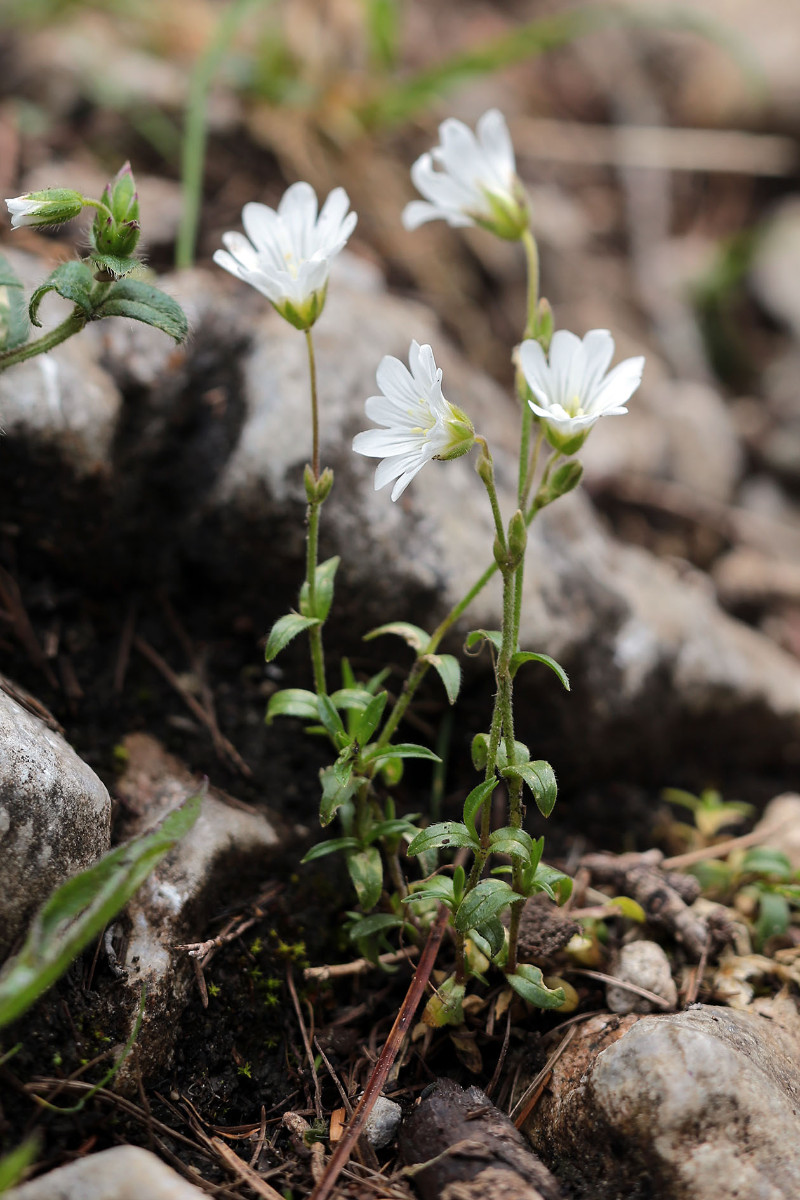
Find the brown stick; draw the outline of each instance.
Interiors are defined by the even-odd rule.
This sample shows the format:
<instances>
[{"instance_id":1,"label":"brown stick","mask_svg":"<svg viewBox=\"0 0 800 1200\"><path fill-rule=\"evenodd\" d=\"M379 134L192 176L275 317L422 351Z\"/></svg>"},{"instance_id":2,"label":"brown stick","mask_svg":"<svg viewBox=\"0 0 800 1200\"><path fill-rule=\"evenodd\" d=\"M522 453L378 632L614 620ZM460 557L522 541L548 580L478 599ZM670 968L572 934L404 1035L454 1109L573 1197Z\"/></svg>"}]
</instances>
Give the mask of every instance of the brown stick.
<instances>
[{"instance_id":1,"label":"brown stick","mask_svg":"<svg viewBox=\"0 0 800 1200\"><path fill-rule=\"evenodd\" d=\"M442 905L436 920L431 929L411 983L385 1044L342 1139L334 1150L324 1173L311 1194L310 1200L327 1200L359 1137L377 1098L380 1094L399 1051L423 994L433 968L449 916L449 910Z\"/></svg>"}]
</instances>

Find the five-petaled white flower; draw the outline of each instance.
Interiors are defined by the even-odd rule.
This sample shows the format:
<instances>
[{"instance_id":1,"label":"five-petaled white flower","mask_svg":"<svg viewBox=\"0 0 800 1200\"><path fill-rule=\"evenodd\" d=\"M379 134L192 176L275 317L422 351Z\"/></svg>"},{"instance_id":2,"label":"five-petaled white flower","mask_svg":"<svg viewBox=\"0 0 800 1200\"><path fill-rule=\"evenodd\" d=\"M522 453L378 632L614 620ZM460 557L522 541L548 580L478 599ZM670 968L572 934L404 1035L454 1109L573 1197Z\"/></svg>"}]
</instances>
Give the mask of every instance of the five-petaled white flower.
<instances>
[{"instance_id":1,"label":"five-petaled white flower","mask_svg":"<svg viewBox=\"0 0 800 1200\"><path fill-rule=\"evenodd\" d=\"M375 470L375 491L396 479L390 498L395 502L421 468L432 459L451 459L468 452L475 441L474 428L466 415L445 399L442 393L442 372L436 365L431 347L412 341L409 353L409 369L398 359L386 355L380 362L376 375L382 394L368 398L365 405L367 417L384 427L363 432L354 437L353 448L357 453L384 459Z\"/></svg>"},{"instance_id":2,"label":"five-petaled white flower","mask_svg":"<svg viewBox=\"0 0 800 1200\"><path fill-rule=\"evenodd\" d=\"M601 416L626 414L625 405L640 384L644 363L644 357L628 358L607 374L614 351L614 341L608 330L591 330L582 340L569 331L559 330L553 335L548 359L538 341L526 340L519 347L519 364L534 397L529 403L533 413L544 422L546 435L552 446L566 454L575 453L583 443L591 428Z\"/></svg>"},{"instance_id":3,"label":"five-petaled white flower","mask_svg":"<svg viewBox=\"0 0 800 1200\"><path fill-rule=\"evenodd\" d=\"M307 182L296 182L285 192L276 211L263 204L249 203L244 206L242 218L247 237L235 231L223 235L224 249L213 254L215 262L262 293L283 317L300 330L307 330L313 325L324 306L331 260L343 249L357 222L357 214L348 211L350 201L343 188L337 187L330 193L318 216L318 201L313 189Z\"/></svg>"},{"instance_id":4,"label":"five-petaled white flower","mask_svg":"<svg viewBox=\"0 0 800 1200\"><path fill-rule=\"evenodd\" d=\"M449 118L438 127L441 144L418 158L411 168L412 181L425 200L407 204L402 216L404 226L411 231L429 220L444 219L453 227L479 225L509 240L518 240L529 225L529 214L523 187L517 176L513 146L504 117L497 109L486 111L476 124L477 137L462 121Z\"/></svg>"},{"instance_id":5,"label":"five-petaled white flower","mask_svg":"<svg viewBox=\"0 0 800 1200\"><path fill-rule=\"evenodd\" d=\"M9 212L12 218L11 225L12 229L28 226L38 227L62 224L81 213L83 205L83 197L71 189L53 189L41 190L5 200Z\"/></svg>"}]
</instances>

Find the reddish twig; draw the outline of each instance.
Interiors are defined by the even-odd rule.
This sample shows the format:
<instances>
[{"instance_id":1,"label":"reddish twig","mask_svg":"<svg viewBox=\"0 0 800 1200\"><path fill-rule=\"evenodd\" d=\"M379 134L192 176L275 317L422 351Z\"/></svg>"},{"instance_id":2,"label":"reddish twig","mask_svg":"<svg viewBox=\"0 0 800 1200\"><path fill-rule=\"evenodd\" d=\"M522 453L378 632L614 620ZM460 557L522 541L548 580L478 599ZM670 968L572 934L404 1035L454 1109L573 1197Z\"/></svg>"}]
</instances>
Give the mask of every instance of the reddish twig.
<instances>
[{"instance_id":1,"label":"reddish twig","mask_svg":"<svg viewBox=\"0 0 800 1200\"><path fill-rule=\"evenodd\" d=\"M429 934L410 986L360 1100L341 1140L334 1151L321 1178L312 1192L310 1200L327 1200L342 1170L347 1163L369 1115L384 1086L429 980L449 917L449 910L441 905L439 913Z\"/></svg>"}]
</instances>

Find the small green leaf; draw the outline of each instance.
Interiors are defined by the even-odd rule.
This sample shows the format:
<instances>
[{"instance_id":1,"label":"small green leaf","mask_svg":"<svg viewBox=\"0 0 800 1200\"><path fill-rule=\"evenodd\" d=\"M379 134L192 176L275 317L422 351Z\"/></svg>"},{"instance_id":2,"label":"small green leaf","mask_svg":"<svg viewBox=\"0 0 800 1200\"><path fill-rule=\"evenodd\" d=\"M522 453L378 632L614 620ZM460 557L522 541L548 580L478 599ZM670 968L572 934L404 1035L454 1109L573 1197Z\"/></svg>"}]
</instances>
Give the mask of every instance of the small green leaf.
<instances>
[{"instance_id":1,"label":"small green leaf","mask_svg":"<svg viewBox=\"0 0 800 1200\"><path fill-rule=\"evenodd\" d=\"M469 829L473 828L477 816L487 800L493 793L497 786L497 780L493 778L485 781L473 789L465 799L463 811L463 819L465 826Z\"/></svg>"},{"instance_id":2,"label":"small green leaf","mask_svg":"<svg viewBox=\"0 0 800 1200\"><path fill-rule=\"evenodd\" d=\"M414 744L401 743L387 747L381 751L372 751L364 755L364 763L368 762L372 765L378 765L395 758L405 759L410 758L423 759L436 762L441 762L441 758L428 748Z\"/></svg>"},{"instance_id":3,"label":"small green leaf","mask_svg":"<svg viewBox=\"0 0 800 1200\"><path fill-rule=\"evenodd\" d=\"M296 613L290 613L276 620L270 632L265 651L265 661L270 662L299 634L304 631L320 624L318 619L302 616Z\"/></svg>"},{"instance_id":4,"label":"small green leaf","mask_svg":"<svg viewBox=\"0 0 800 1200\"><path fill-rule=\"evenodd\" d=\"M757 874L763 876L770 876L783 879L791 876L791 864L787 856L783 853L770 847L759 846L747 851L743 857L740 867L740 874Z\"/></svg>"},{"instance_id":5,"label":"small green leaf","mask_svg":"<svg viewBox=\"0 0 800 1200\"><path fill-rule=\"evenodd\" d=\"M317 698L316 694L307 690L294 688L280 690L271 696L268 705L266 715L266 721L269 725L276 716L285 716L308 720L318 720Z\"/></svg>"},{"instance_id":6,"label":"small green leaf","mask_svg":"<svg viewBox=\"0 0 800 1200\"><path fill-rule=\"evenodd\" d=\"M188 331L187 318L177 302L157 288L140 280L123 279L113 285L94 312L94 318L99 319L115 316L131 318L160 329L179 343L186 338Z\"/></svg>"},{"instance_id":7,"label":"small green leaf","mask_svg":"<svg viewBox=\"0 0 800 1200\"><path fill-rule=\"evenodd\" d=\"M502 646L502 631L490 631L479 629L468 634L465 643L465 649L469 651L487 641L492 645L498 655L500 654Z\"/></svg>"},{"instance_id":8,"label":"small green leaf","mask_svg":"<svg viewBox=\"0 0 800 1200\"><path fill-rule=\"evenodd\" d=\"M521 665L533 661L541 663L547 666L555 673L566 690L570 691L569 679L563 668L550 656L538 653L519 651L512 656L510 663L510 672L513 679Z\"/></svg>"},{"instance_id":9,"label":"small green leaf","mask_svg":"<svg viewBox=\"0 0 800 1200\"><path fill-rule=\"evenodd\" d=\"M456 929L464 934L471 928L482 929L483 925L512 904L523 901L524 897L516 892L504 881L497 879L484 879L479 882L474 889L467 894L459 906L454 922Z\"/></svg>"},{"instance_id":10,"label":"small green leaf","mask_svg":"<svg viewBox=\"0 0 800 1200\"><path fill-rule=\"evenodd\" d=\"M468 936L476 935L486 942L490 957L494 959L505 947L505 928L498 917L494 916L482 923L480 930L470 929Z\"/></svg>"},{"instance_id":11,"label":"small green leaf","mask_svg":"<svg viewBox=\"0 0 800 1200\"><path fill-rule=\"evenodd\" d=\"M500 853L522 859L526 864L530 862L534 844L533 840L525 830L509 827L505 827L494 831L490 836L491 853Z\"/></svg>"},{"instance_id":12,"label":"small green leaf","mask_svg":"<svg viewBox=\"0 0 800 1200\"><path fill-rule=\"evenodd\" d=\"M539 892L543 892L547 895L558 905L564 904L571 894L573 889L573 880L566 874L546 864L539 862L527 886L527 895L533 895Z\"/></svg>"},{"instance_id":13,"label":"small green leaf","mask_svg":"<svg viewBox=\"0 0 800 1200\"><path fill-rule=\"evenodd\" d=\"M529 964L520 964L515 973L506 975L507 981L516 992L532 1006L543 1009L558 1009L565 1003L565 992L561 987L550 991L543 982L542 972L539 968Z\"/></svg>"},{"instance_id":14,"label":"small green leaf","mask_svg":"<svg viewBox=\"0 0 800 1200\"><path fill-rule=\"evenodd\" d=\"M374 846L349 854L346 859L349 873L362 909L369 912L379 900L383 887L383 868L379 850Z\"/></svg>"},{"instance_id":15,"label":"small green leaf","mask_svg":"<svg viewBox=\"0 0 800 1200\"><path fill-rule=\"evenodd\" d=\"M323 694L316 697L318 717L333 740L338 744L339 737L346 734L345 727L333 702L328 695Z\"/></svg>"},{"instance_id":16,"label":"small green leaf","mask_svg":"<svg viewBox=\"0 0 800 1200\"><path fill-rule=\"evenodd\" d=\"M435 876L421 884L413 885L409 894L403 898L402 903L413 903L417 901L426 901L431 899L443 903L452 909L454 901L454 894L453 879L446 876Z\"/></svg>"},{"instance_id":17,"label":"small green leaf","mask_svg":"<svg viewBox=\"0 0 800 1200\"><path fill-rule=\"evenodd\" d=\"M200 813L202 795L194 795L169 814L158 827L111 851L91 867L70 878L52 894L35 916L20 952L7 961L0 973L0 1029L17 1018L64 973L69 964L121 909L134 894L157 864L193 826Z\"/></svg>"},{"instance_id":18,"label":"small green leaf","mask_svg":"<svg viewBox=\"0 0 800 1200\"><path fill-rule=\"evenodd\" d=\"M477 770L484 770L488 760L488 751L490 740L489 735L485 733L478 733L473 739L471 750L473 763ZM525 744L515 740L514 744L515 754L515 766L528 762L530 755L529 749ZM503 740L498 747L496 759L496 768L501 771L508 765L507 749Z\"/></svg>"},{"instance_id":19,"label":"small green leaf","mask_svg":"<svg viewBox=\"0 0 800 1200\"><path fill-rule=\"evenodd\" d=\"M41 285L33 292L29 304L29 315L33 326L42 327L37 317L39 307L42 299L48 292L53 291L80 308L88 320L95 312L91 295L93 284L92 272L86 264L78 261L69 261L59 265Z\"/></svg>"},{"instance_id":20,"label":"small green leaf","mask_svg":"<svg viewBox=\"0 0 800 1200\"><path fill-rule=\"evenodd\" d=\"M375 913L354 922L348 929L348 934L351 940L356 941L366 938L370 938L379 933L384 933L390 929L402 927L407 923L402 917L387 913Z\"/></svg>"},{"instance_id":21,"label":"small green leaf","mask_svg":"<svg viewBox=\"0 0 800 1200\"><path fill-rule=\"evenodd\" d=\"M317 617L321 623L327 619L331 608L334 595L334 581L336 572L340 563L340 556L334 556L317 566L315 573L315 612L311 611L309 596L308 581L304 582L301 589L299 605L301 613L309 617Z\"/></svg>"},{"instance_id":22,"label":"small green leaf","mask_svg":"<svg viewBox=\"0 0 800 1200\"><path fill-rule=\"evenodd\" d=\"M641 905L631 898L626 896L616 896L611 899L609 903L620 909L621 915L626 918L641 924L646 921L646 914Z\"/></svg>"},{"instance_id":23,"label":"small green leaf","mask_svg":"<svg viewBox=\"0 0 800 1200\"><path fill-rule=\"evenodd\" d=\"M418 833L408 847L407 854L413 857L428 850L444 847L462 847L469 848L476 852L480 849L480 844L475 835L470 833L466 826L460 822L448 821L434 824Z\"/></svg>"},{"instance_id":24,"label":"small green leaf","mask_svg":"<svg viewBox=\"0 0 800 1200\"><path fill-rule=\"evenodd\" d=\"M388 787L396 787L402 779L404 772L404 766L401 758L391 757L382 762L379 770L380 776L384 784Z\"/></svg>"},{"instance_id":25,"label":"small green leaf","mask_svg":"<svg viewBox=\"0 0 800 1200\"><path fill-rule=\"evenodd\" d=\"M369 641L385 634L392 634L403 638L411 648L418 652L423 650L429 643L430 637L424 629L407 622L392 622L372 630L365 635L362 640Z\"/></svg>"},{"instance_id":26,"label":"small green leaf","mask_svg":"<svg viewBox=\"0 0 800 1200\"><path fill-rule=\"evenodd\" d=\"M354 737L360 746L368 744L371 737L381 720L389 695L384 691L370 700L355 728Z\"/></svg>"},{"instance_id":27,"label":"small green leaf","mask_svg":"<svg viewBox=\"0 0 800 1200\"><path fill-rule=\"evenodd\" d=\"M536 804L543 816L548 817L552 811L557 798L557 785L555 775L550 764L543 760L534 761L505 767L500 771L505 778L516 777L522 778L533 794Z\"/></svg>"},{"instance_id":28,"label":"small green leaf","mask_svg":"<svg viewBox=\"0 0 800 1200\"><path fill-rule=\"evenodd\" d=\"M421 660L434 667L443 682L450 705L454 704L458 696L461 684L461 669L458 660L452 655L428 654L421 656Z\"/></svg>"},{"instance_id":29,"label":"small green leaf","mask_svg":"<svg viewBox=\"0 0 800 1200\"><path fill-rule=\"evenodd\" d=\"M374 696L365 689L357 687L345 687L330 694L330 698L336 709L345 711L353 711L359 714L363 713L372 700Z\"/></svg>"},{"instance_id":30,"label":"small green leaf","mask_svg":"<svg viewBox=\"0 0 800 1200\"><path fill-rule=\"evenodd\" d=\"M120 279L129 275L134 271L143 267L140 259L129 257L122 257L108 253L92 252L89 258L96 269L106 271L116 279Z\"/></svg>"},{"instance_id":31,"label":"small green leaf","mask_svg":"<svg viewBox=\"0 0 800 1200\"><path fill-rule=\"evenodd\" d=\"M0 255L0 353L12 350L23 344L27 339L29 331L29 321L23 286L8 262L4 257Z\"/></svg>"},{"instance_id":32,"label":"small green leaf","mask_svg":"<svg viewBox=\"0 0 800 1200\"><path fill-rule=\"evenodd\" d=\"M0 1159L0 1193L8 1190L21 1181L28 1167L33 1164L39 1151L41 1144L39 1138L33 1135Z\"/></svg>"},{"instance_id":33,"label":"small green leaf","mask_svg":"<svg viewBox=\"0 0 800 1200\"><path fill-rule=\"evenodd\" d=\"M783 936L788 930L790 919L790 909L786 897L780 894L764 890L759 890L759 909L754 931L756 945L760 950L768 938L774 936Z\"/></svg>"},{"instance_id":34,"label":"small green leaf","mask_svg":"<svg viewBox=\"0 0 800 1200\"><path fill-rule=\"evenodd\" d=\"M353 775L349 772L342 776L343 763L339 762L320 771L320 778L323 790L320 805L320 822L322 826L327 826L332 820L337 810L353 796L364 781L359 777Z\"/></svg>"},{"instance_id":35,"label":"small green leaf","mask_svg":"<svg viewBox=\"0 0 800 1200\"><path fill-rule=\"evenodd\" d=\"M417 813L405 817L389 819L375 822L371 825L368 833L365 838L370 843L380 838L391 839L399 836L414 835L419 831L413 822L422 815Z\"/></svg>"},{"instance_id":36,"label":"small green leaf","mask_svg":"<svg viewBox=\"0 0 800 1200\"><path fill-rule=\"evenodd\" d=\"M332 853L354 849L358 849L359 843L355 837L341 837L324 841L313 846L300 860L301 864L309 863Z\"/></svg>"}]
</instances>

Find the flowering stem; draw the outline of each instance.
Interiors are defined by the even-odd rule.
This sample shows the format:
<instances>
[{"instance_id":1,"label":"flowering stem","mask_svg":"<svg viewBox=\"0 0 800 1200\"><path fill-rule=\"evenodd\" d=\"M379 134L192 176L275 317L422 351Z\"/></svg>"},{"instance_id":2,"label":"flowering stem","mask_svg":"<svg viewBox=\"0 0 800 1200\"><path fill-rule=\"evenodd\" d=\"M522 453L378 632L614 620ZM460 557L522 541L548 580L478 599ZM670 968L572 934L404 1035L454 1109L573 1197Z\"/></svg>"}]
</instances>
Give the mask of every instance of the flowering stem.
<instances>
[{"instance_id":1,"label":"flowering stem","mask_svg":"<svg viewBox=\"0 0 800 1200\"><path fill-rule=\"evenodd\" d=\"M80 308L75 308L71 314L59 325L37 339L0 354L0 371L36 356L49 351L83 329L87 320L85 313Z\"/></svg>"},{"instance_id":2,"label":"flowering stem","mask_svg":"<svg viewBox=\"0 0 800 1200\"><path fill-rule=\"evenodd\" d=\"M532 487L545 434L544 427L541 426L532 452L525 479L519 498L519 506L524 511ZM525 405L532 420L533 414L528 405Z\"/></svg>"},{"instance_id":3,"label":"flowering stem","mask_svg":"<svg viewBox=\"0 0 800 1200\"><path fill-rule=\"evenodd\" d=\"M310 491L307 513L307 538L306 575L309 611L316 614L316 574L318 562L319 522L322 500ZM312 460L311 467L314 483L319 482L320 474L318 400L316 367L312 336L310 329L305 331L309 364L312 429ZM326 686L322 637L322 624L311 626L308 631L315 688L319 696L326 693Z\"/></svg>"},{"instance_id":4,"label":"flowering stem","mask_svg":"<svg viewBox=\"0 0 800 1200\"><path fill-rule=\"evenodd\" d=\"M530 229L526 229L521 238L526 255L527 267L527 317L524 338L535 338L538 300L539 296L539 260L537 244Z\"/></svg>"}]
</instances>

